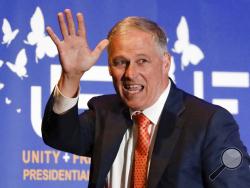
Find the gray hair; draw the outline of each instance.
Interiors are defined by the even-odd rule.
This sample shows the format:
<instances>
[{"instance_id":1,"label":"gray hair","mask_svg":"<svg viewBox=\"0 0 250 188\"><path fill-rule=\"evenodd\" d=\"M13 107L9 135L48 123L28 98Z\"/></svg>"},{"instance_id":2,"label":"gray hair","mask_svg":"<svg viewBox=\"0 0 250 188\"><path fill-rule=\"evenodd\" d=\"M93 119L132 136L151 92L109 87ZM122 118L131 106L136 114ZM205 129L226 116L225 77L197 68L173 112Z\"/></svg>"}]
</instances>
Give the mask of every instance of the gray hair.
<instances>
[{"instance_id":1,"label":"gray hair","mask_svg":"<svg viewBox=\"0 0 250 188\"><path fill-rule=\"evenodd\" d=\"M154 22L150 20L143 17L132 16L124 19L115 24L111 30L109 32L107 37L110 42L110 44L112 43L112 39L116 34L120 34L125 31L132 28L136 29L152 34L153 37L156 43L163 51L167 51L167 38L165 32ZM108 50L109 52L109 48L108 46Z\"/></svg>"}]
</instances>

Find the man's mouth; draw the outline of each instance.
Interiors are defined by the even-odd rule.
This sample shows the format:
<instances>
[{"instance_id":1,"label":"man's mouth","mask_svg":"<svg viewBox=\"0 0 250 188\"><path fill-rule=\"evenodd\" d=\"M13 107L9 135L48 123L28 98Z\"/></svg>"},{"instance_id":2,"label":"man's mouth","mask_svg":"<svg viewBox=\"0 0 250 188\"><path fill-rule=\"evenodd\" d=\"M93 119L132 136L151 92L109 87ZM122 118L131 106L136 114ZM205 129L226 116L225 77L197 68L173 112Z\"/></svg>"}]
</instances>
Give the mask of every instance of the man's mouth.
<instances>
[{"instance_id":1,"label":"man's mouth","mask_svg":"<svg viewBox=\"0 0 250 188\"><path fill-rule=\"evenodd\" d=\"M127 93L128 92L130 94L135 94L141 92L144 88L144 86L140 84L124 84L123 87Z\"/></svg>"}]
</instances>

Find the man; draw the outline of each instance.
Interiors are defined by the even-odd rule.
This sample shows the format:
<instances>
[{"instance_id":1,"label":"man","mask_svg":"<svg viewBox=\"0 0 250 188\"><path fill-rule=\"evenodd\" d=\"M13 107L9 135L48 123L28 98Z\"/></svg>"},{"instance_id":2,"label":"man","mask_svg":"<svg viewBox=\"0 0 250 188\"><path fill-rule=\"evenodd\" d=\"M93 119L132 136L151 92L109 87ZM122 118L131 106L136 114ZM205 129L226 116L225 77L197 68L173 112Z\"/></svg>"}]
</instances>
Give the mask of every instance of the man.
<instances>
[{"instance_id":1,"label":"man","mask_svg":"<svg viewBox=\"0 0 250 188\"><path fill-rule=\"evenodd\" d=\"M225 110L194 97L177 88L173 82L167 77L170 65L170 56L166 48L166 37L163 31L152 21L138 17L128 17L116 24L109 33L108 38L101 41L92 52L87 45L83 14L77 13L78 31L76 31L71 12L67 8L64 13L58 13L59 23L63 37L61 42L51 28L47 28L48 33L58 48L62 72L61 77L47 104L43 120L42 129L44 142L52 147L79 155L91 157L89 187L147 187L151 188L158 187L190 187L194 188L205 187L250 187L250 173L249 169L250 161L247 151L240 139L237 125L232 116ZM77 102L78 98L80 77L95 64L105 47L108 47L109 72L112 77L117 94L97 97L88 101L89 109L78 116ZM240 164L232 170L226 168L222 171L216 171L222 163L221 159L223 152L230 148L239 153L239 157L232 156L233 161L240 160ZM63 20L65 15L67 23Z\"/></svg>"}]
</instances>

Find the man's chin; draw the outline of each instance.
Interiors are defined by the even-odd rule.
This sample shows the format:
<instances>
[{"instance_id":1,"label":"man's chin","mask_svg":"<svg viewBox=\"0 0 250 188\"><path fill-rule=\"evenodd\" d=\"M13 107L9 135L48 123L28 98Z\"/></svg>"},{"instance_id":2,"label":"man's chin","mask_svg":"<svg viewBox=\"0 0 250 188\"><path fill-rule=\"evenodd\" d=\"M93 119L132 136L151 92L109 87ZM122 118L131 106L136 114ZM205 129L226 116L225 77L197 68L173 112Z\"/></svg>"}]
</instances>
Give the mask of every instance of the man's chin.
<instances>
[{"instance_id":1,"label":"man's chin","mask_svg":"<svg viewBox=\"0 0 250 188\"><path fill-rule=\"evenodd\" d=\"M144 101L144 97L145 98L143 94L145 93L141 92L140 92L133 94L126 92L125 93L124 91L120 93L120 96L123 101L126 105L128 107L133 110L143 110L144 104L143 105Z\"/></svg>"},{"instance_id":2,"label":"man's chin","mask_svg":"<svg viewBox=\"0 0 250 188\"><path fill-rule=\"evenodd\" d=\"M134 111L137 110L143 110L143 105L141 100L137 101L139 100L126 100L125 98L124 102L128 108L129 108Z\"/></svg>"}]
</instances>

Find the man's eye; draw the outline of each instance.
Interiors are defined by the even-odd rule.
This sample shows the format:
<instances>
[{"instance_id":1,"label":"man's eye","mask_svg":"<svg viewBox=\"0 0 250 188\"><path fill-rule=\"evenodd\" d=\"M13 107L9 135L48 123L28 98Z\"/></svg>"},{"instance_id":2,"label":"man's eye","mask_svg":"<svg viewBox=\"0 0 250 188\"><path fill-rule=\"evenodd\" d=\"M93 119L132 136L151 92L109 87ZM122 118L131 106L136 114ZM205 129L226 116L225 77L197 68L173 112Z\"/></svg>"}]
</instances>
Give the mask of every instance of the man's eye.
<instances>
[{"instance_id":1,"label":"man's eye","mask_svg":"<svg viewBox=\"0 0 250 188\"><path fill-rule=\"evenodd\" d=\"M146 59L140 59L136 62L139 64L143 64L148 62L148 60Z\"/></svg>"},{"instance_id":2,"label":"man's eye","mask_svg":"<svg viewBox=\"0 0 250 188\"><path fill-rule=\"evenodd\" d=\"M112 64L115 66L126 66L127 62L128 61L122 60L116 60L115 62L114 60Z\"/></svg>"}]
</instances>

